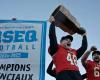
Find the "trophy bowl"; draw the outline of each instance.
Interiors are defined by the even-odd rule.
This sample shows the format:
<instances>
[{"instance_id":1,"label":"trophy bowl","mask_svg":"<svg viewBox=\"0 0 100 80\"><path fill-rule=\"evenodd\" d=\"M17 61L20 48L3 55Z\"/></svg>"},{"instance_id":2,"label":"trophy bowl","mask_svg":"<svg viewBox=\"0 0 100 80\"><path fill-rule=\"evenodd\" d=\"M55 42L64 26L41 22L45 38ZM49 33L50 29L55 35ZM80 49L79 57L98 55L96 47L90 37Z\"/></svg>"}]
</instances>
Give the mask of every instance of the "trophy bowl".
<instances>
[{"instance_id":1,"label":"trophy bowl","mask_svg":"<svg viewBox=\"0 0 100 80\"><path fill-rule=\"evenodd\" d=\"M76 33L81 34L82 34L86 31L79 29L81 28L79 23L77 21L75 17L71 15L71 14L63 5L59 5L54 11L51 15L50 17L54 17L55 21L56 22L54 22L56 26L60 28L64 31L67 32L72 35Z\"/></svg>"}]
</instances>

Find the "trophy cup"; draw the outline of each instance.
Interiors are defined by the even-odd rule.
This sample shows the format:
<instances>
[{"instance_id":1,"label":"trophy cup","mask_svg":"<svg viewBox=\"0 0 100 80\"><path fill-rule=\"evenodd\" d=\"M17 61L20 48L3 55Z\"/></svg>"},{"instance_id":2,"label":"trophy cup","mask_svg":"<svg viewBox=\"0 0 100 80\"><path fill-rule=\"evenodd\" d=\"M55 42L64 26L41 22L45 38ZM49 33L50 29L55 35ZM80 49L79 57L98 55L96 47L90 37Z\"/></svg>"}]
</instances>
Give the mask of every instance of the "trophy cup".
<instances>
[{"instance_id":1,"label":"trophy cup","mask_svg":"<svg viewBox=\"0 0 100 80\"><path fill-rule=\"evenodd\" d=\"M77 21L75 17L71 15L71 14L63 5L59 5L54 11L51 15L51 18L52 16L55 20L55 22L54 22L56 26L61 28L63 31L67 32L72 35L76 33L81 34L85 33L85 31L81 28L79 23Z\"/></svg>"}]
</instances>

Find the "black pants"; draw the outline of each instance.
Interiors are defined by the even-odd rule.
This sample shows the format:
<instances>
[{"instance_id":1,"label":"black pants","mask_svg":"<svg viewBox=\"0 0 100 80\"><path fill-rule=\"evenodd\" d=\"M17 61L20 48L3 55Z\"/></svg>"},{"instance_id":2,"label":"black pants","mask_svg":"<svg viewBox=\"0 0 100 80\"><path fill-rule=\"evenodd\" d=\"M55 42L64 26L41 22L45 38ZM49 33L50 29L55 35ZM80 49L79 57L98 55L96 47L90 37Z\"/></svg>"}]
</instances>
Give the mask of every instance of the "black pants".
<instances>
[{"instance_id":1,"label":"black pants","mask_svg":"<svg viewBox=\"0 0 100 80\"><path fill-rule=\"evenodd\" d=\"M63 71L57 74L56 76L56 80L82 80L82 78L80 72L78 71L64 70L66 71Z\"/></svg>"}]
</instances>

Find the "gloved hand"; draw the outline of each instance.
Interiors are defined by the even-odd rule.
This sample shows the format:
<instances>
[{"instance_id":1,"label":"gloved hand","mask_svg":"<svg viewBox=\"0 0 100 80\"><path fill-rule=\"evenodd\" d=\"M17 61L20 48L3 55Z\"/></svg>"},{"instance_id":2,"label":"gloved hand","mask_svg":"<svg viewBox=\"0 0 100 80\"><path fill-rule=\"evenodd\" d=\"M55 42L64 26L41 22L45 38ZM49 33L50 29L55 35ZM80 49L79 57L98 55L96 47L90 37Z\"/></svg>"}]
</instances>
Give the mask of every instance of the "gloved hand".
<instances>
[{"instance_id":1,"label":"gloved hand","mask_svg":"<svg viewBox=\"0 0 100 80\"><path fill-rule=\"evenodd\" d=\"M86 31L83 27L81 27L77 29L77 33L81 35L83 35L87 32Z\"/></svg>"}]
</instances>

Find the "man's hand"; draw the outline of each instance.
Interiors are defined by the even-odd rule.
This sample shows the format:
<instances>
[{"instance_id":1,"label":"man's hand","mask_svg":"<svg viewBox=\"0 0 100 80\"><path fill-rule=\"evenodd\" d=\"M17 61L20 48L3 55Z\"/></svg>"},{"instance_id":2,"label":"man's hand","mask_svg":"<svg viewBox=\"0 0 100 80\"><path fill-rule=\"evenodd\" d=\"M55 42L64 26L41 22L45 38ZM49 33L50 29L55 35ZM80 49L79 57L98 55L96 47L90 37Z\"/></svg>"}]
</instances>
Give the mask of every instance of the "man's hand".
<instances>
[{"instance_id":1,"label":"man's hand","mask_svg":"<svg viewBox=\"0 0 100 80\"><path fill-rule=\"evenodd\" d=\"M55 20L53 16L50 16L49 21L49 22L53 23L51 22L55 22Z\"/></svg>"},{"instance_id":2,"label":"man's hand","mask_svg":"<svg viewBox=\"0 0 100 80\"><path fill-rule=\"evenodd\" d=\"M93 51L97 50L96 46L93 46L89 49L92 51Z\"/></svg>"},{"instance_id":3,"label":"man's hand","mask_svg":"<svg viewBox=\"0 0 100 80\"><path fill-rule=\"evenodd\" d=\"M82 35L86 35L86 30L82 27L80 27L77 31L78 34Z\"/></svg>"}]
</instances>

